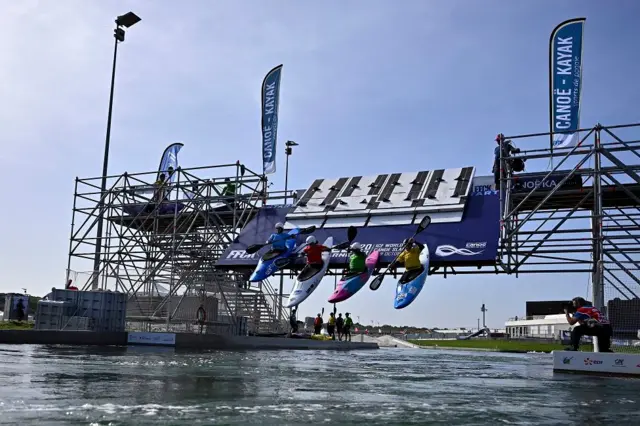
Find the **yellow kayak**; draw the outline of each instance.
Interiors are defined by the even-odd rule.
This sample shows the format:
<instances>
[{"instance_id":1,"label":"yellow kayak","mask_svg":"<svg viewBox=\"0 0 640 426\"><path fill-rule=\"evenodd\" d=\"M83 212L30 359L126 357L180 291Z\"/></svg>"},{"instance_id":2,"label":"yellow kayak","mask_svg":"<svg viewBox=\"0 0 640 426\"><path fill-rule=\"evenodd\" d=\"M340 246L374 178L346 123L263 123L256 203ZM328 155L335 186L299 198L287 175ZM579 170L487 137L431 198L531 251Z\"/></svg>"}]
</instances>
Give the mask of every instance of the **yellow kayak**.
<instances>
[{"instance_id":1,"label":"yellow kayak","mask_svg":"<svg viewBox=\"0 0 640 426\"><path fill-rule=\"evenodd\" d=\"M323 335L313 335L312 334L311 339L316 340L326 341L327 340L331 340L333 339L329 336Z\"/></svg>"}]
</instances>

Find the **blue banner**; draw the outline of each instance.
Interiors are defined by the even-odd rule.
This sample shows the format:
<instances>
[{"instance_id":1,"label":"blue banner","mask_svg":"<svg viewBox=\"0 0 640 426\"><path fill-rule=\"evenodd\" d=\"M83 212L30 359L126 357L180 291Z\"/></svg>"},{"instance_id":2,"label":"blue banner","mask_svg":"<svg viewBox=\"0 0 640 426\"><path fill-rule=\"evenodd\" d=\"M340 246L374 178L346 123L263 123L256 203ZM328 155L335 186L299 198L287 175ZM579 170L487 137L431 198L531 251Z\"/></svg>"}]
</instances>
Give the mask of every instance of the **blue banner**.
<instances>
[{"instance_id":1,"label":"blue banner","mask_svg":"<svg viewBox=\"0 0 640 426\"><path fill-rule=\"evenodd\" d=\"M181 143L173 143L166 148L162 156L160 164L158 170L158 180L161 174L165 174L165 178L167 182L172 182L175 177L175 173L169 173L171 168L171 172L175 171L178 166L178 154L181 149L184 145Z\"/></svg>"},{"instance_id":2,"label":"blue banner","mask_svg":"<svg viewBox=\"0 0 640 426\"><path fill-rule=\"evenodd\" d=\"M499 227L499 203L498 196L495 192L468 198L467 204L462 222L452 223L433 223L417 239L429 245L431 257L432 266L495 265L498 249ZM265 242L274 231L274 225L278 222L286 223L286 215L295 208L292 204L278 206L264 206L240 233L238 237L225 251L215 265L219 268L224 269L255 268L261 255L269 249L266 247L258 253L248 254L244 251L250 245ZM400 252L403 239L411 237L416 229L416 225L390 225L365 227L359 228L356 241L361 242L364 252L380 251L379 266L389 265ZM313 234L321 242L331 235L335 244L347 240L347 228L319 228ZM332 251L330 267L344 267L347 263L347 251ZM303 244L307 235L301 235L296 239L299 244ZM303 259L296 262L303 263Z\"/></svg>"},{"instance_id":3,"label":"blue banner","mask_svg":"<svg viewBox=\"0 0 640 426\"><path fill-rule=\"evenodd\" d=\"M263 81L262 88L262 144L263 170L264 174L276 173L276 148L278 124L278 114L280 85L282 65L279 65L271 70L266 76Z\"/></svg>"},{"instance_id":4,"label":"blue banner","mask_svg":"<svg viewBox=\"0 0 640 426\"><path fill-rule=\"evenodd\" d=\"M553 31L550 38L550 72L549 76L550 104L550 117L551 147L564 147L576 142L579 138L577 132L579 126L580 103L582 80L582 62L583 34L586 18L576 18L564 22L558 25ZM554 134L557 132L568 132L560 134Z\"/></svg>"}]
</instances>

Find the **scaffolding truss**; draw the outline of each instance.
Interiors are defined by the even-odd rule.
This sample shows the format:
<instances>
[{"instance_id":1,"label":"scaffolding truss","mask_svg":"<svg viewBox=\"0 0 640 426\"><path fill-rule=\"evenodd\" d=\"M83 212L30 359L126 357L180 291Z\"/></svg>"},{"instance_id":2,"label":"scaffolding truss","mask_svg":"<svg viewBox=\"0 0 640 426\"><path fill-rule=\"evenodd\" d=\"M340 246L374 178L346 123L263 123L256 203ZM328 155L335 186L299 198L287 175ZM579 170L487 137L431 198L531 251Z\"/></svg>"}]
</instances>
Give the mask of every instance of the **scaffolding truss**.
<instances>
[{"instance_id":1,"label":"scaffolding truss","mask_svg":"<svg viewBox=\"0 0 640 426\"><path fill-rule=\"evenodd\" d=\"M592 128L581 130L579 142L570 147L549 148L550 135L546 133L508 137L501 141L502 147L509 139L519 144L520 152L508 155L501 149L500 165L501 236L497 271L509 274L534 273L561 273L580 272L590 274L591 297L595 306L610 314L618 336L633 339L640 330L640 304L636 308L640 288L640 124L605 126L599 124ZM515 158L525 160L527 167L531 164L547 165L547 172L539 173L530 190L523 191L518 184L526 175L512 172L510 165Z\"/></svg>"},{"instance_id":2,"label":"scaffolding truss","mask_svg":"<svg viewBox=\"0 0 640 426\"><path fill-rule=\"evenodd\" d=\"M196 312L201 305L207 307L206 327L212 332L240 333L265 331L280 327L277 317L278 295L268 283L249 284L244 273L216 270L214 263L266 200L267 179L238 163L224 165L175 170L165 183L158 181L158 172L125 174L107 177L107 191L100 193L100 177L84 179L76 178L67 277L75 280L75 285L82 289L122 291L128 294L127 317L131 328L152 330L154 323L176 330L190 328L196 320ZM89 269L94 260L97 242L100 242L99 268ZM100 220L104 220L105 231L99 241L94 230ZM77 273L84 270L91 273Z\"/></svg>"}]
</instances>

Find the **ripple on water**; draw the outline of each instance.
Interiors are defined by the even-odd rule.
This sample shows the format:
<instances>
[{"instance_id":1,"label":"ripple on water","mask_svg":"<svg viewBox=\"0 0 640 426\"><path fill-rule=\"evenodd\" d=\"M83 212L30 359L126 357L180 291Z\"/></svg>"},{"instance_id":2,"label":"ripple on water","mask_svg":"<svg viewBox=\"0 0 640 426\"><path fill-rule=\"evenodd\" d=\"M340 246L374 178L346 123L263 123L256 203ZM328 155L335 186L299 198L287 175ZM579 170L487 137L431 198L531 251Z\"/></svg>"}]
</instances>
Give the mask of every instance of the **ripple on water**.
<instances>
[{"instance_id":1,"label":"ripple on water","mask_svg":"<svg viewBox=\"0 0 640 426\"><path fill-rule=\"evenodd\" d=\"M75 348L26 346L18 348L0 346L1 378L4 384L0 389L0 424L55 423L159 425L164 424L346 424L422 424L463 425L594 423L638 424L640 381L615 379L552 375L550 356L537 354L513 355L402 349L385 349L377 351L332 352L310 351L214 352L185 353L163 348Z\"/></svg>"}]
</instances>

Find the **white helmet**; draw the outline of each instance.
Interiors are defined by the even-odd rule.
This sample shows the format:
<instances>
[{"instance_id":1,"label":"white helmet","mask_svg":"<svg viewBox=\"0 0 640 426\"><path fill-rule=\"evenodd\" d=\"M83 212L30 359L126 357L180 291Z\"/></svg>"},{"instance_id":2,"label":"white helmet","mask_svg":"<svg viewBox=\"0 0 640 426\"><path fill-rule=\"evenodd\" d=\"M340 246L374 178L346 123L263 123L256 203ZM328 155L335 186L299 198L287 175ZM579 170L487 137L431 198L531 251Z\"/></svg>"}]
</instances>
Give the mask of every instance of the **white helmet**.
<instances>
[{"instance_id":1,"label":"white helmet","mask_svg":"<svg viewBox=\"0 0 640 426\"><path fill-rule=\"evenodd\" d=\"M355 242L351 244L350 248L353 250L361 250L361 244L357 242Z\"/></svg>"},{"instance_id":2,"label":"white helmet","mask_svg":"<svg viewBox=\"0 0 640 426\"><path fill-rule=\"evenodd\" d=\"M306 239L306 243L309 244L316 244L317 242L317 241L316 237L312 236L307 237Z\"/></svg>"},{"instance_id":3,"label":"white helmet","mask_svg":"<svg viewBox=\"0 0 640 426\"><path fill-rule=\"evenodd\" d=\"M284 229L284 227L283 223L279 222L275 224L275 229Z\"/></svg>"}]
</instances>

